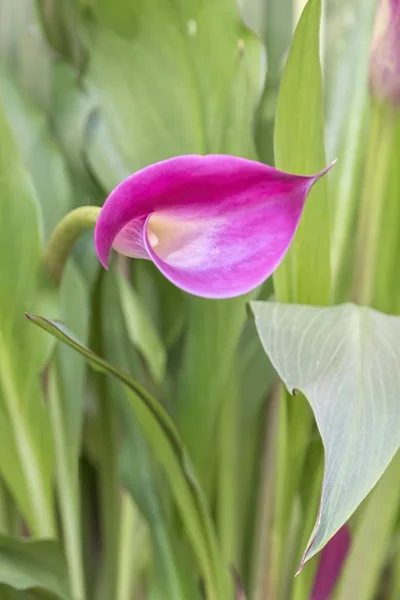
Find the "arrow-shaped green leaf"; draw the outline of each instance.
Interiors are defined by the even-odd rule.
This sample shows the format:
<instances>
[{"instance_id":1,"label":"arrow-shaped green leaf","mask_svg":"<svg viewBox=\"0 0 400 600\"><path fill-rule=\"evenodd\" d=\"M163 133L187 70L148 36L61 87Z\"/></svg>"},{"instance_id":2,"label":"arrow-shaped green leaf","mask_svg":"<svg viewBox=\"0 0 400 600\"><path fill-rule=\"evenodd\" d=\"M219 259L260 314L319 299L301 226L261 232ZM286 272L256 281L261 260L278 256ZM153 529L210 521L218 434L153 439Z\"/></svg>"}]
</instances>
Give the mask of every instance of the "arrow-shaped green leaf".
<instances>
[{"instance_id":1,"label":"arrow-shaped green leaf","mask_svg":"<svg viewBox=\"0 0 400 600\"><path fill-rule=\"evenodd\" d=\"M346 304L329 308L261 302L253 302L252 307L258 332L265 350L276 370L290 392L299 390L305 395L313 410L325 449L325 468L320 507L315 527L303 558L302 565L321 549L351 515L377 482L400 446L400 345L400 318L386 315L370 308Z\"/></svg>"}]
</instances>

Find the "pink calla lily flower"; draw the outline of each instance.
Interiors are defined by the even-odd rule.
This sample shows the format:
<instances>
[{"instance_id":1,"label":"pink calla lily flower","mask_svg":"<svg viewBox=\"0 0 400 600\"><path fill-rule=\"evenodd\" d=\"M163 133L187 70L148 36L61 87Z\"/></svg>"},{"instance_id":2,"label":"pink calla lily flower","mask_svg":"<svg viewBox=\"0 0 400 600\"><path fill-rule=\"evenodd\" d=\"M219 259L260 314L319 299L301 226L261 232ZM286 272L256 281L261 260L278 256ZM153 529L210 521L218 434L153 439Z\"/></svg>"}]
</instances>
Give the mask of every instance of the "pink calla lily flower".
<instances>
[{"instance_id":1,"label":"pink calla lily flower","mask_svg":"<svg viewBox=\"0 0 400 600\"><path fill-rule=\"evenodd\" d=\"M150 259L168 279L181 289L195 295L210 298L228 298L247 293L265 281L279 265L288 249L298 226L308 192L312 186L330 167L315 175L307 177L288 174L257 162L226 155L184 155L157 163L135 173L126 179L110 194L101 211L95 229L95 245L100 262L107 268L111 249L130 257Z\"/></svg>"}]
</instances>

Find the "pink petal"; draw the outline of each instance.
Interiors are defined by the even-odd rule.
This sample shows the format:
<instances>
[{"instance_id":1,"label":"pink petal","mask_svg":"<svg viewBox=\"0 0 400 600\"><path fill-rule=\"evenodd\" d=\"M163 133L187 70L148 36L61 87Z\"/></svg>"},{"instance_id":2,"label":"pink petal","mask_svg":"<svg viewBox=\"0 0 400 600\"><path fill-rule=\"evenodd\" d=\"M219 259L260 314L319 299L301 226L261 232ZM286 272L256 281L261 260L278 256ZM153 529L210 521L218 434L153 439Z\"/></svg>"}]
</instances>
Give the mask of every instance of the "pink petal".
<instances>
[{"instance_id":1,"label":"pink petal","mask_svg":"<svg viewBox=\"0 0 400 600\"><path fill-rule=\"evenodd\" d=\"M322 551L321 557L314 584L311 600L328 600L340 575L343 565L350 547L350 534L347 526L343 526L328 543Z\"/></svg>"},{"instance_id":2,"label":"pink petal","mask_svg":"<svg viewBox=\"0 0 400 600\"><path fill-rule=\"evenodd\" d=\"M306 197L313 183L328 170L311 177L291 175L257 162L226 155L187 155L166 160L148 167L128 177L108 197L99 216L95 231L95 242L98 258L107 269L111 248L133 257L150 258L162 273L178 287L195 295L212 298L226 298L243 294L255 288L271 275L283 258L297 229Z\"/></svg>"}]
</instances>

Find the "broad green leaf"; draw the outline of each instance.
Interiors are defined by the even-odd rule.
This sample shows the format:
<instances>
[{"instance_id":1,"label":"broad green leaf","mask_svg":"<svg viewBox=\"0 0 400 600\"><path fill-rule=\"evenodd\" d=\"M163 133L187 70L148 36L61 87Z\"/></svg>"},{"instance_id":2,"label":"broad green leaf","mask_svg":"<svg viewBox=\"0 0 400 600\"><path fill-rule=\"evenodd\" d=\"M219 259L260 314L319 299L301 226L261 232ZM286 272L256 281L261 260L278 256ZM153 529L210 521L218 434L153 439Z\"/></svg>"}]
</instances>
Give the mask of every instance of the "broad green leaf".
<instances>
[{"instance_id":1,"label":"broad green leaf","mask_svg":"<svg viewBox=\"0 0 400 600\"><path fill-rule=\"evenodd\" d=\"M61 600L73 600L69 590L67 570L62 552L58 543L50 541L33 541L20 538L10 538L0 535L0 583L5 584L17 590L26 590L40 588L53 594Z\"/></svg>"},{"instance_id":2,"label":"broad green leaf","mask_svg":"<svg viewBox=\"0 0 400 600\"><path fill-rule=\"evenodd\" d=\"M120 292L121 304L129 337L132 343L143 356L155 381L161 382L165 373L166 357L166 352L162 342L146 310L137 294L126 278L121 274L117 272L117 284Z\"/></svg>"},{"instance_id":3,"label":"broad green leaf","mask_svg":"<svg viewBox=\"0 0 400 600\"><path fill-rule=\"evenodd\" d=\"M400 392L399 349L400 321L398 317L389 316L369 308L346 304L330 308L255 302L251 304L258 332L267 355L291 394L299 389L306 397L312 408L322 439L325 451L325 468L320 508L316 524L303 558L303 563L317 553L351 515L377 482L400 446L400 413L398 409L398 397Z\"/></svg>"},{"instance_id":4,"label":"broad green leaf","mask_svg":"<svg viewBox=\"0 0 400 600\"><path fill-rule=\"evenodd\" d=\"M72 198L72 192L69 180L65 161L56 142L51 133L46 115L34 105L26 94L22 94L6 71L0 69L0 88L6 115L25 166L30 173L37 192L38 198L42 207L44 224L44 237L46 241L54 228L69 209Z\"/></svg>"},{"instance_id":5,"label":"broad green leaf","mask_svg":"<svg viewBox=\"0 0 400 600\"><path fill-rule=\"evenodd\" d=\"M41 252L40 225L37 201L34 190L20 161L3 113L0 112L0 212L0 252L2 257L0 272L0 400L2 440L7 440L7 446L0 454L0 470L30 528L34 534L50 537L54 534L52 487L52 443L48 417L41 395L39 376L48 347L47 341L27 328L23 316L25 311L35 309L43 301L39 287L39 273Z\"/></svg>"},{"instance_id":6,"label":"broad green leaf","mask_svg":"<svg viewBox=\"0 0 400 600\"><path fill-rule=\"evenodd\" d=\"M226 146L226 136L229 129L236 131L236 147L240 130L240 148L234 151L244 155L255 155L251 134L252 117L261 82L260 61L261 51L260 42L241 24L234 0L207 0L200 3L195 0L179 0L173 4L165 0L142 0L134 3L123 0L111 3L105 0L97 5L98 23L90 25L91 53L88 76L98 90L102 107L117 146L130 170L136 170L155 161L179 154L230 151ZM248 76L246 87L238 89L237 80L243 81L243 68ZM249 99L243 100L244 91Z\"/></svg>"},{"instance_id":7,"label":"broad green leaf","mask_svg":"<svg viewBox=\"0 0 400 600\"><path fill-rule=\"evenodd\" d=\"M73 348L84 356L99 370L113 375L129 390L128 395L131 406L156 456L163 466L178 508L203 576L209 600L229 599L231 595L231 584L230 577L220 553L211 521L206 508L202 492L194 476L190 462L173 422L160 404L137 383L125 374L67 335L57 323L42 317L29 315L29 319L57 338Z\"/></svg>"},{"instance_id":8,"label":"broad green leaf","mask_svg":"<svg viewBox=\"0 0 400 600\"><path fill-rule=\"evenodd\" d=\"M284 72L279 94L275 125L275 164L277 168L302 175L308 175L318 172L325 166L323 96L320 57L320 34L321 0L309 0L304 10L296 30ZM293 243L283 262L274 275L274 284L278 301L295 302L323 305L329 304L330 296L330 228L327 178L322 178L313 188L307 200L301 222Z\"/></svg>"}]
</instances>

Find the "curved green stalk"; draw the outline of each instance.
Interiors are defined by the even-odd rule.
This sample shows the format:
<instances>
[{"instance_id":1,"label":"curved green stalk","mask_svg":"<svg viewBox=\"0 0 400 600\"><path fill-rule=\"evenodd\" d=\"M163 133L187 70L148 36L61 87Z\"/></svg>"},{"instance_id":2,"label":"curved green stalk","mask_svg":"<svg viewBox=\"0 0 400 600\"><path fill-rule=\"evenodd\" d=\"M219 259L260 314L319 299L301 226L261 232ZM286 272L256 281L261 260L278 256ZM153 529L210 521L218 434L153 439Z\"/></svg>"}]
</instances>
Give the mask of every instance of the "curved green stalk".
<instances>
[{"instance_id":1,"label":"curved green stalk","mask_svg":"<svg viewBox=\"0 0 400 600\"><path fill-rule=\"evenodd\" d=\"M72 211L65 216L56 227L51 236L44 254L42 258L42 262L54 283L59 284L61 280L63 269L75 243L81 234L85 231L94 227L96 222L101 208L94 206L83 206Z\"/></svg>"}]
</instances>

